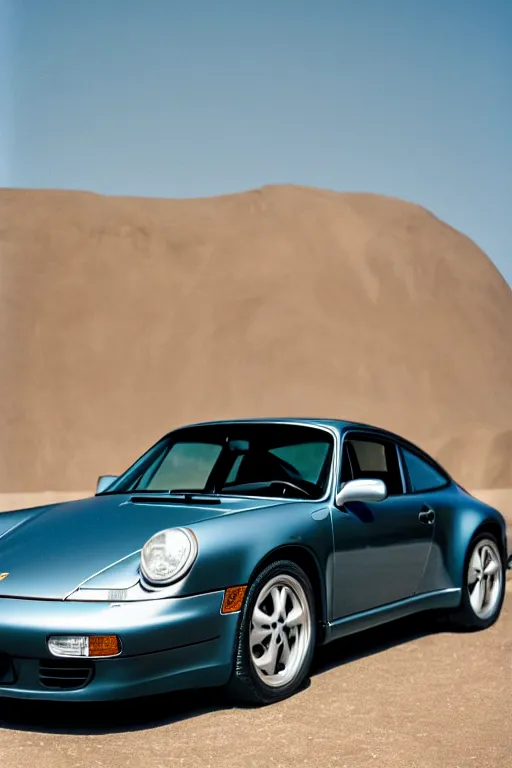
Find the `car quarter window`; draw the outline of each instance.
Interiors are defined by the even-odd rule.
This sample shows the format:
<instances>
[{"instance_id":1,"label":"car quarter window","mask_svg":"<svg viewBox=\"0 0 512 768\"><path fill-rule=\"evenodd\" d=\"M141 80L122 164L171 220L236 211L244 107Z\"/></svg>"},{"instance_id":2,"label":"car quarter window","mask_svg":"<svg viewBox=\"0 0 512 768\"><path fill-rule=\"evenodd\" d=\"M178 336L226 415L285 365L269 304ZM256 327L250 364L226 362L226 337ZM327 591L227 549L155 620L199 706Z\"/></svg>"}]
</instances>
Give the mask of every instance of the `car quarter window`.
<instances>
[{"instance_id":1,"label":"car quarter window","mask_svg":"<svg viewBox=\"0 0 512 768\"><path fill-rule=\"evenodd\" d=\"M447 485L448 479L438 471L431 465L414 453L402 447L401 451L410 483L410 488L412 492L424 492L437 489Z\"/></svg>"},{"instance_id":2,"label":"car quarter window","mask_svg":"<svg viewBox=\"0 0 512 768\"><path fill-rule=\"evenodd\" d=\"M346 437L343 444L343 448L341 472L341 482L346 482L351 479L379 479L384 481L390 496L403 494L404 490L398 457L397 446L390 441L374 439L371 437L356 435Z\"/></svg>"}]
</instances>

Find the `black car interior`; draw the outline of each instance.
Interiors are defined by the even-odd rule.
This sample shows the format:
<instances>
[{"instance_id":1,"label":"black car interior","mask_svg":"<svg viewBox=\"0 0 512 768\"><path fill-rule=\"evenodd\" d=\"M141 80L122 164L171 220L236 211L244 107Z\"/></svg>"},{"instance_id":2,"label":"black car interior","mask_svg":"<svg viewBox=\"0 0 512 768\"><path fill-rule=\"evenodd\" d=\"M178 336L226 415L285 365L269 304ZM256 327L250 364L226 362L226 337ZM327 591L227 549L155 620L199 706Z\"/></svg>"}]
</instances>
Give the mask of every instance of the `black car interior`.
<instances>
[{"instance_id":1,"label":"black car interior","mask_svg":"<svg viewBox=\"0 0 512 768\"><path fill-rule=\"evenodd\" d=\"M358 435L352 439L346 438L344 444L341 474L341 481L346 482L352 479L380 479L386 484L389 496L398 495L404 493L396 445L390 442L378 442Z\"/></svg>"}]
</instances>

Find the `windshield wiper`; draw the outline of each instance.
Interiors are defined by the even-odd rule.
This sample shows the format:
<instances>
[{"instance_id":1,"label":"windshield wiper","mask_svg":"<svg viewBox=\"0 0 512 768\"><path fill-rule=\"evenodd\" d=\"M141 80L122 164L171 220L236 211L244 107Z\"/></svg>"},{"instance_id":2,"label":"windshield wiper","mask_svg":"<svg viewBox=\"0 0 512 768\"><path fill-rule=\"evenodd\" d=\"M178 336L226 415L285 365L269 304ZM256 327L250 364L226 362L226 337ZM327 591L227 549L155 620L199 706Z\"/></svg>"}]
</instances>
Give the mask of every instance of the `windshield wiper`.
<instances>
[{"instance_id":1,"label":"windshield wiper","mask_svg":"<svg viewBox=\"0 0 512 768\"><path fill-rule=\"evenodd\" d=\"M210 496L215 494L198 489L155 489L133 488L124 493L153 494L178 495L191 495Z\"/></svg>"}]
</instances>

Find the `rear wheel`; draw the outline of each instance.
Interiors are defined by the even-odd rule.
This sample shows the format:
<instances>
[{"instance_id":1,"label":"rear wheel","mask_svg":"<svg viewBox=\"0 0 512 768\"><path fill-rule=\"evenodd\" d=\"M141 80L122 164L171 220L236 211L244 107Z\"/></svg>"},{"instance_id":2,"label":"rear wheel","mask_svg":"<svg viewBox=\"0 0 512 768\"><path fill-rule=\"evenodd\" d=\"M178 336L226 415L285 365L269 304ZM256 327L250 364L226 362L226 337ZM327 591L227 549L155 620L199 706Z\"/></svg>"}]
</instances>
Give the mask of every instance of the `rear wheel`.
<instances>
[{"instance_id":1,"label":"rear wheel","mask_svg":"<svg viewBox=\"0 0 512 768\"><path fill-rule=\"evenodd\" d=\"M463 628L473 630L484 629L491 626L499 617L503 603L505 592L505 563L497 541L491 533L482 533L474 538L469 548L466 556L462 599L460 608L452 617L452 623Z\"/></svg>"},{"instance_id":2,"label":"rear wheel","mask_svg":"<svg viewBox=\"0 0 512 768\"><path fill-rule=\"evenodd\" d=\"M248 591L243 611L235 653L235 666L228 690L235 699L248 703L267 704L287 698L299 688L308 674L315 647L315 604L313 590L309 579L302 569L293 562L282 560L269 565L257 576Z\"/></svg>"}]
</instances>

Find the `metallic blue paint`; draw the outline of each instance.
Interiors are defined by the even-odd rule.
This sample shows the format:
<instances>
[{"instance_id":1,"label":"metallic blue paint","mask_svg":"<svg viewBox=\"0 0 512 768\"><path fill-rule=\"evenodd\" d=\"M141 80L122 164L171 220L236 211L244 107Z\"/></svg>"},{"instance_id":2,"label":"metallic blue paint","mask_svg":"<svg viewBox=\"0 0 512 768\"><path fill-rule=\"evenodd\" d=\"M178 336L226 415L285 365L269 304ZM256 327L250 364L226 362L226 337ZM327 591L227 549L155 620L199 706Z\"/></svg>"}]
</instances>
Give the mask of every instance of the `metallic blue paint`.
<instances>
[{"instance_id":1,"label":"metallic blue paint","mask_svg":"<svg viewBox=\"0 0 512 768\"><path fill-rule=\"evenodd\" d=\"M369 611L359 612L348 617L339 619L328 623L325 642L329 642L385 623L427 610L438 610L446 608L455 608L460 604L461 588L441 590L423 595L415 595L407 599L389 604L382 605Z\"/></svg>"},{"instance_id":2,"label":"metallic blue paint","mask_svg":"<svg viewBox=\"0 0 512 768\"><path fill-rule=\"evenodd\" d=\"M74 701L103 700L137 696L209 684L221 685L227 682L231 670L232 648L239 615L220 615L223 592L212 593L176 599L126 603L114 607L109 603L87 603L6 599L2 600L1 633L2 651L13 657L19 678L10 685L0 684L0 695L8 697L56 699ZM122 640L122 655L116 658L94 660L95 676L88 686L72 690L44 690L39 681L38 660L50 660L57 666L73 665L76 659L54 659L47 649L47 638L52 635L89 633L100 634L117 634Z\"/></svg>"},{"instance_id":3,"label":"metallic blue paint","mask_svg":"<svg viewBox=\"0 0 512 768\"><path fill-rule=\"evenodd\" d=\"M317 595L318 620L324 631L319 634L322 642L428 608L456 607L460 602L466 552L472 538L483 525L496 534L506 559L505 521L498 511L473 498L448 477L446 487L424 493L406 493L375 504L351 503L337 509L334 498L340 485L340 460L344 438L350 431L383 437L420 451L397 435L365 425L333 420L272 420L328 429L335 441L330 481L325 497L317 501L292 499L222 496L217 506L200 501L172 504L153 496L150 503L131 501L133 494L107 495L0 515L0 572L9 574L0 584L0 652L14 661L14 668L0 665L0 696L78 701L118 699L193 687L226 684L230 676L240 613L222 615L221 608L225 588L250 583L266 562L284 556L295 559L308 571ZM59 690L44 687L39 678L39 665L50 661L57 667L74 663L74 659L54 659L47 649L47 638L54 634L117 634L123 649L117 658L90 661L94 675L83 687ZM139 575L140 550L153 533L174 526L188 526L197 537L199 553L192 569L179 583L150 594L141 587ZM436 509L435 525L421 525L417 516L425 506Z\"/></svg>"}]
</instances>

